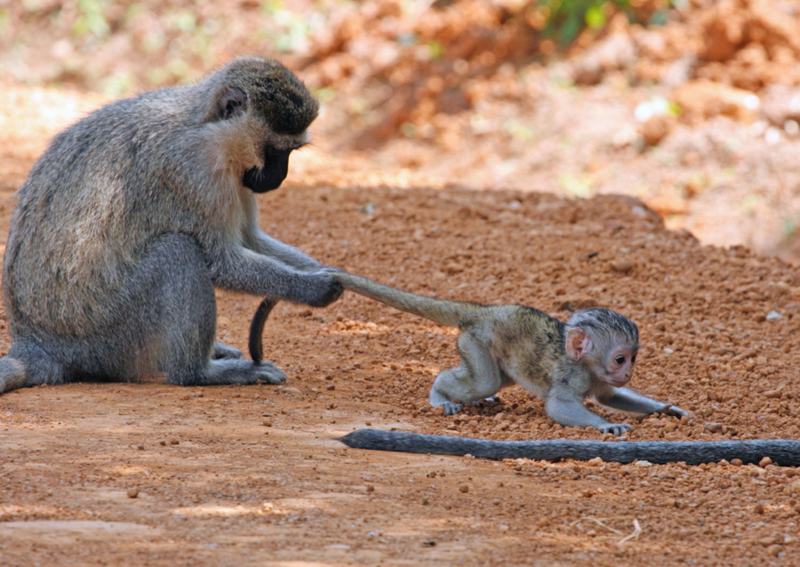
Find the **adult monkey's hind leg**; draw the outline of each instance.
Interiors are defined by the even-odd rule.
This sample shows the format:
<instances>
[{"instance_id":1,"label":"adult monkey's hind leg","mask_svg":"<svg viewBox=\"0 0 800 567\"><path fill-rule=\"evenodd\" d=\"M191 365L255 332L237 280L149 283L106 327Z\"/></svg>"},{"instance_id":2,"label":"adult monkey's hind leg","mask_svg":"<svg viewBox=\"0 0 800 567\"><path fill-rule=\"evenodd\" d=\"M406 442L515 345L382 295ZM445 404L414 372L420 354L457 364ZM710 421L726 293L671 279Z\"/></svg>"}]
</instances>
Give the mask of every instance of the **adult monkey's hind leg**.
<instances>
[{"instance_id":1,"label":"adult monkey's hind leg","mask_svg":"<svg viewBox=\"0 0 800 567\"><path fill-rule=\"evenodd\" d=\"M167 374L169 383L184 385L251 384L260 380L272 384L285 383L286 375L272 363L253 364L249 361L230 357L212 358L220 352L214 341L216 326L216 300L208 267L199 244L190 235L172 234L160 239L142 261L129 285L130 300L142 306L138 321L133 322L134 333L142 335L141 345L155 345L154 367Z\"/></svg>"},{"instance_id":2,"label":"adult monkey's hind leg","mask_svg":"<svg viewBox=\"0 0 800 567\"><path fill-rule=\"evenodd\" d=\"M234 347L231 347L220 342L215 342L213 347L213 351L212 358L217 359L238 359L242 357L243 353L238 349Z\"/></svg>"}]
</instances>

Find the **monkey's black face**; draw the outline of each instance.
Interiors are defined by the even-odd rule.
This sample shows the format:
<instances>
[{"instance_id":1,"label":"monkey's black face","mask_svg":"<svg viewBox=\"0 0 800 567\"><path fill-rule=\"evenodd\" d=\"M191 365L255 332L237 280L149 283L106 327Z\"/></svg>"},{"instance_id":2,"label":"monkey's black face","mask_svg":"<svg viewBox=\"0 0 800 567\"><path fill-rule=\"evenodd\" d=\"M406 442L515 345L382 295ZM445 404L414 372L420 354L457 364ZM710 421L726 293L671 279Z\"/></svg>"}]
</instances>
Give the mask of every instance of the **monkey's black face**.
<instances>
[{"instance_id":1,"label":"monkey's black face","mask_svg":"<svg viewBox=\"0 0 800 567\"><path fill-rule=\"evenodd\" d=\"M278 188L286 177L288 172L288 168L289 156L292 150L280 150L269 147L264 150L264 165L262 168L254 167L246 171L242 182L244 186L256 193L264 193Z\"/></svg>"}]
</instances>

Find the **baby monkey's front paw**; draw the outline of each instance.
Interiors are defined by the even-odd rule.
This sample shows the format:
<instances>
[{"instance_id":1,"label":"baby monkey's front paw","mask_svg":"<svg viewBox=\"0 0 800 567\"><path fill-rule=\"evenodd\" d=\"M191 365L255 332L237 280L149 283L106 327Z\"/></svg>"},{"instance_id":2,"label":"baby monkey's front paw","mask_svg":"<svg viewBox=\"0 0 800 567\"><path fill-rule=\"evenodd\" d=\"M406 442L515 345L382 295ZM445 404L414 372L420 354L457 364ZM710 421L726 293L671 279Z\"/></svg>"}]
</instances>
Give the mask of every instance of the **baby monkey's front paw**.
<instances>
[{"instance_id":1,"label":"baby monkey's front paw","mask_svg":"<svg viewBox=\"0 0 800 567\"><path fill-rule=\"evenodd\" d=\"M688 412L676 406L672 405L668 405L662 412L663 413L676 416L680 418L685 417L689 418Z\"/></svg>"}]
</instances>

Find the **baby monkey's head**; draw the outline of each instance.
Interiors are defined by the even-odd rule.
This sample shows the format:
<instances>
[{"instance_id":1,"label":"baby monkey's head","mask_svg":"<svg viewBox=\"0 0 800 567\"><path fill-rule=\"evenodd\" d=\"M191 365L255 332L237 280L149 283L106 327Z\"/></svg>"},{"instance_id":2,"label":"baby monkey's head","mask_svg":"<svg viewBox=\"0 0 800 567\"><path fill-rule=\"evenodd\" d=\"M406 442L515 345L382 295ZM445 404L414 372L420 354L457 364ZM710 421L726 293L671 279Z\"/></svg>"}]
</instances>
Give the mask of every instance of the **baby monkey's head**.
<instances>
[{"instance_id":1,"label":"baby monkey's head","mask_svg":"<svg viewBox=\"0 0 800 567\"><path fill-rule=\"evenodd\" d=\"M638 349L638 328L635 323L623 315L608 309L599 307L586 309L573 314L566 323L566 353L574 360L582 362L597 379L616 387L621 387L628 383L632 376Z\"/></svg>"}]
</instances>

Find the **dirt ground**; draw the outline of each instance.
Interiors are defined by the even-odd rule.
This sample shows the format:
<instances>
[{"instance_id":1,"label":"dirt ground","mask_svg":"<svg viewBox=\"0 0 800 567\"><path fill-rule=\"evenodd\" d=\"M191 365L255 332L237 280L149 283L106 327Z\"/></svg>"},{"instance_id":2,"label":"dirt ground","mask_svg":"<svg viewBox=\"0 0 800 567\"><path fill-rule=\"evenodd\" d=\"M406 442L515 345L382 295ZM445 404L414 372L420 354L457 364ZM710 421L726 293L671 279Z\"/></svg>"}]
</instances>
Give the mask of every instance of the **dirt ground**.
<instances>
[{"instance_id":1,"label":"dirt ground","mask_svg":"<svg viewBox=\"0 0 800 567\"><path fill-rule=\"evenodd\" d=\"M182 388L157 384L83 383L14 391L0 397L0 562L4 565L407 565L418 564L499 565L621 565L645 560L650 564L790 565L799 563L800 480L795 469L721 464L697 467L506 461L368 452L344 448L335 438L364 426L497 439L602 438L598 432L552 425L539 400L515 387L502 392L499 403L470 407L465 414L447 418L427 408L427 393L437 371L457 362L454 332L350 294L322 311L280 303L265 330L265 353L290 375L286 386ZM631 440L798 438L800 403L797 374L800 268L738 248L702 247L689 233L666 231L661 218L636 199L614 195L574 201L548 194L442 188L345 187L306 182L313 155L299 159L286 186L261 198L261 225L267 232L328 263L416 292L489 303L516 302L533 305L564 319L572 310L597 303L622 311L639 323L643 348L633 385L645 394L671 401L692 413L690 422L658 416L635 420ZM6 115L2 138L0 232L5 239L13 203L11 195L59 119L29 124ZM248 324L259 298L220 293L218 339L245 350ZM2 322L0 352L6 352L11 340ZM75 101L75 111L98 102L90 98ZM74 107L62 100L62 119Z\"/></svg>"}]
</instances>

